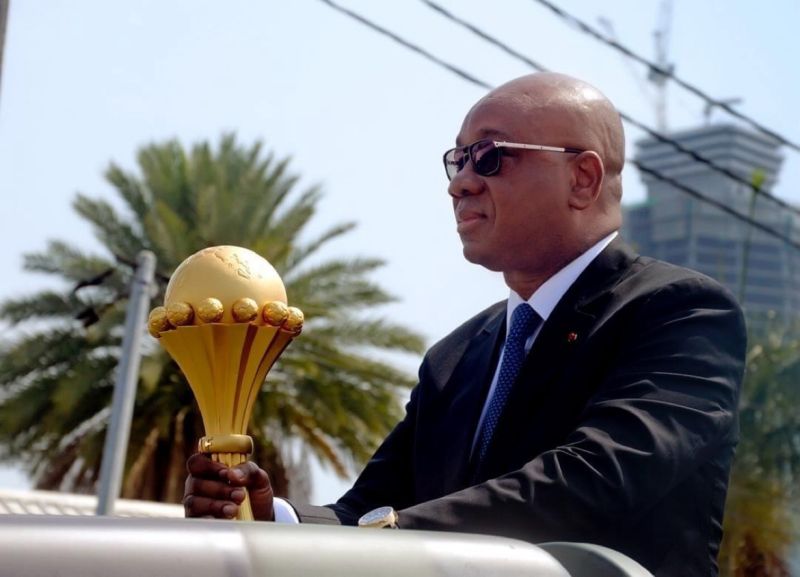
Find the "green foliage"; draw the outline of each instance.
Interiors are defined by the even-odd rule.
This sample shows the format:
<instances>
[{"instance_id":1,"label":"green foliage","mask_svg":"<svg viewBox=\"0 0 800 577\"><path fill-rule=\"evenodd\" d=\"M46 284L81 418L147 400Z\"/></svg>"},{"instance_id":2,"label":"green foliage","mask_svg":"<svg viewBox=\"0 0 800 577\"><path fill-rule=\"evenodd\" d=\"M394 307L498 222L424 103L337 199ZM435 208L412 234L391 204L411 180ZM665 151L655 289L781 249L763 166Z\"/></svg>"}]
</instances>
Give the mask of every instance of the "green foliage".
<instances>
[{"instance_id":1,"label":"green foliage","mask_svg":"<svg viewBox=\"0 0 800 577\"><path fill-rule=\"evenodd\" d=\"M128 172L112 163L104 175L123 201L123 213L107 201L78 194L73 207L91 226L106 254L88 254L61 241L51 241L44 252L26 255L25 269L52 274L66 281L66 291L46 291L0 304L0 317L17 328L0 357L0 458L22 460L39 487L91 492L97 479L114 375L119 356L128 287L137 253L145 249L156 254L160 304L168 277L184 258L206 246L229 244L247 247L267 258L282 275L291 303L305 311L305 332L287 350L270 373L253 413L252 430L263 463L279 481L277 491L284 494L290 447L302 446L343 475L364 461L401 415L400 397L414 381L406 374L381 359L380 350L421 353L423 341L412 331L369 314L375 307L392 301L392 297L368 278L383 262L367 258L325 260L318 252L354 227L353 222L336 225L309 239L308 227L316 213L320 192L316 187L297 193L297 177L288 171L289 161L263 153L260 142L246 148L227 134L215 149L203 142L186 151L177 141L147 145L138 154L139 173ZM182 496L184 463L202 432L202 423L188 387L173 361L152 341L142 362L123 493L127 496L176 501Z\"/></svg>"},{"instance_id":2,"label":"green foliage","mask_svg":"<svg viewBox=\"0 0 800 577\"><path fill-rule=\"evenodd\" d=\"M787 560L791 548L798 540L797 514L798 508L797 480L800 473L800 413L797 409L800 397L800 341L792 328L771 323L756 334L749 350L740 406L741 438L731 478L725 516L725 535L720 558L721 574L729 576L750 575L788 575Z\"/></svg>"}]
</instances>

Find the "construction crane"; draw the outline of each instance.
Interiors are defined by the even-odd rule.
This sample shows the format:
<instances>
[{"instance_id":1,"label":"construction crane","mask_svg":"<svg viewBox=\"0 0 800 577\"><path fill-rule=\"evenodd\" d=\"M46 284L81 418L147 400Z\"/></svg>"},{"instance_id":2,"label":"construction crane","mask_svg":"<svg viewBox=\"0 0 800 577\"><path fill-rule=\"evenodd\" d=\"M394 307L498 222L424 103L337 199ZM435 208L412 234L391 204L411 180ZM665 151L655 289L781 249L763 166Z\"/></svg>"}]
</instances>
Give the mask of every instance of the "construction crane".
<instances>
[{"instance_id":1,"label":"construction crane","mask_svg":"<svg viewBox=\"0 0 800 577\"><path fill-rule=\"evenodd\" d=\"M0 89L2 85L3 53L4 51L7 23L10 0L0 0Z\"/></svg>"},{"instance_id":2,"label":"construction crane","mask_svg":"<svg viewBox=\"0 0 800 577\"><path fill-rule=\"evenodd\" d=\"M655 96L650 87L644 83L639 71L628 57L623 57L623 61L631 70L631 74L640 89L647 99L654 103L656 114L656 123L659 132L664 132L668 129L667 116L667 83L669 75L673 73L675 66L668 61L668 45L670 34L672 15L672 0L661 0L656 26L653 32L655 47L655 66L649 68L647 78L655 88ZM608 38L615 42L619 41L612 21L605 17L599 17L598 22L605 31Z\"/></svg>"},{"instance_id":3,"label":"construction crane","mask_svg":"<svg viewBox=\"0 0 800 577\"><path fill-rule=\"evenodd\" d=\"M674 72L675 66L668 59L668 53L672 16L672 0L662 0L660 4L656 27L653 33L655 49L655 62L658 67L651 67L648 73L648 78L656 87L655 103L656 111L656 124L659 131L664 132L668 130L667 113L667 85L668 77Z\"/></svg>"}]
</instances>

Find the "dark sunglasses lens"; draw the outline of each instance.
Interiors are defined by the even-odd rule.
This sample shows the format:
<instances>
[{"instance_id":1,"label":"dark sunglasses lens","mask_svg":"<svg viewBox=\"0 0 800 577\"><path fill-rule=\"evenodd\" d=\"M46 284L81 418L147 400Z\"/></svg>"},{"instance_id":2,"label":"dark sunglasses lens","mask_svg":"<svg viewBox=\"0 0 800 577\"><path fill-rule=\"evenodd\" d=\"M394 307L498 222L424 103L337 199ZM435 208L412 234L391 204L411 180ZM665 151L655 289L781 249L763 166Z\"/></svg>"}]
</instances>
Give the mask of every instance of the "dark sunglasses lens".
<instances>
[{"instance_id":1,"label":"dark sunglasses lens","mask_svg":"<svg viewBox=\"0 0 800 577\"><path fill-rule=\"evenodd\" d=\"M493 142L489 140L475 142L471 147L470 154L475 172L481 175L486 176L492 175L498 171L500 166L500 158L501 154L500 149L495 146Z\"/></svg>"},{"instance_id":2,"label":"dark sunglasses lens","mask_svg":"<svg viewBox=\"0 0 800 577\"><path fill-rule=\"evenodd\" d=\"M467 156L463 148L455 148L446 152L444 158L445 167L448 179L451 180L464 166L468 157Z\"/></svg>"}]
</instances>

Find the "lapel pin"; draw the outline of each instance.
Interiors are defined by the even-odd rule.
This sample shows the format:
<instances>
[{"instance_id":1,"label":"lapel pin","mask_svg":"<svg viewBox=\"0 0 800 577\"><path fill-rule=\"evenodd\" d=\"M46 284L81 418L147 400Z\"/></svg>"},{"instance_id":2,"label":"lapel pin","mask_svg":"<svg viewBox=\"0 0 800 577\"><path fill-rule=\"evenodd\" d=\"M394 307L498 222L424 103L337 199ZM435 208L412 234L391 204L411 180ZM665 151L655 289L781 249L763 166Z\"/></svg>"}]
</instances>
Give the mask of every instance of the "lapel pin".
<instances>
[{"instance_id":1,"label":"lapel pin","mask_svg":"<svg viewBox=\"0 0 800 577\"><path fill-rule=\"evenodd\" d=\"M566 339L568 343L574 343L578 338L578 334L575 332L569 332L567 335Z\"/></svg>"}]
</instances>

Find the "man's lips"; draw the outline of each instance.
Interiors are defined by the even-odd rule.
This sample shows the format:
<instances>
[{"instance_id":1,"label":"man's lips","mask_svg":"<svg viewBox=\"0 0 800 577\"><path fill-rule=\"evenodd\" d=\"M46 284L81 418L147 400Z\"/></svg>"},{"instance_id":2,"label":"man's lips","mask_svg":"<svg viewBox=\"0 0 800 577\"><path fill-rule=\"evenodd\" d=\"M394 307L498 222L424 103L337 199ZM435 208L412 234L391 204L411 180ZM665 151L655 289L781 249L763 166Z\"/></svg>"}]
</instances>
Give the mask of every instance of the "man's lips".
<instances>
[{"instance_id":1,"label":"man's lips","mask_svg":"<svg viewBox=\"0 0 800 577\"><path fill-rule=\"evenodd\" d=\"M457 209L455 214L456 218L458 232L463 232L477 226L486 219L486 215L479 211L468 209Z\"/></svg>"}]
</instances>

